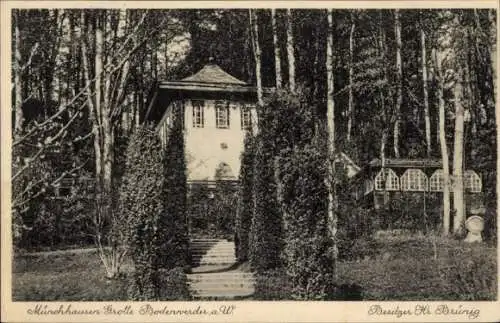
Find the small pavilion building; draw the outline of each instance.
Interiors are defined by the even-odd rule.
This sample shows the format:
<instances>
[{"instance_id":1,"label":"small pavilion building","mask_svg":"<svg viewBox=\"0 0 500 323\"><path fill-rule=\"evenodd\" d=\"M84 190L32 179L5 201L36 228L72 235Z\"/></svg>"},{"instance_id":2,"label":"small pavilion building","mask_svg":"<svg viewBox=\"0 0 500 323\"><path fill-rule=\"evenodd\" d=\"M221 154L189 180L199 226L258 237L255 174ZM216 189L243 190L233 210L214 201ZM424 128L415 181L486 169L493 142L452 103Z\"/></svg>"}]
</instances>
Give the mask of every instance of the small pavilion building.
<instances>
[{"instance_id":1,"label":"small pavilion building","mask_svg":"<svg viewBox=\"0 0 500 323\"><path fill-rule=\"evenodd\" d=\"M219 180L233 181L237 180L240 167L240 156L243 150L244 140L246 131L256 129L256 106L257 96L255 87L234 77L213 63L209 63L193 75L177 81L162 81L158 84L145 116L146 121L154 122L164 144L167 139L175 116L180 116L184 135L188 185L199 184L205 184L212 186Z\"/></svg>"},{"instance_id":2,"label":"small pavilion building","mask_svg":"<svg viewBox=\"0 0 500 323\"><path fill-rule=\"evenodd\" d=\"M433 159L405 159L386 159L384 169L380 159L374 159L352 178L352 196L359 204L371 207L380 208L394 199L399 199L405 195L409 195L418 198L418 196L437 197L441 195L443 190L443 173L441 160ZM477 172L471 169L464 170L464 197L467 215L479 215L484 213L484 208L481 178ZM438 204L440 207L440 200Z\"/></svg>"}]
</instances>

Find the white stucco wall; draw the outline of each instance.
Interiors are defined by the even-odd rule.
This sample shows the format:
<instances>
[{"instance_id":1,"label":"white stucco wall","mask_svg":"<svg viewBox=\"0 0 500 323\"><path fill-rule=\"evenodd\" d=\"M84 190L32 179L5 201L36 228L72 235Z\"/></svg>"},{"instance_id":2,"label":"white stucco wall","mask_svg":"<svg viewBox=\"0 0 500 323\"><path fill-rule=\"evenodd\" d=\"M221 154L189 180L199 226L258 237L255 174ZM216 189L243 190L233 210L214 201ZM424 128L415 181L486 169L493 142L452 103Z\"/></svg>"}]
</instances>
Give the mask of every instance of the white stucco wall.
<instances>
[{"instance_id":1,"label":"white stucco wall","mask_svg":"<svg viewBox=\"0 0 500 323\"><path fill-rule=\"evenodd\" d=\"M185 151L188 181L211 180L215 180L215 174L217 169L221 163L227 164L231 169L234 179L238 178L240 166L240 157L243 150L244 144L245 131L241 128L241 102L230 102L230 118L229 129L221 129L216 127L215 100L205 100L204 111L204 128L193 128L193 113L191 100L184 101L184 123ZM255 110L252 111L253 118L252 123L255 124ZM161 121L166 122L166 117ZM225 144L226 148L222 148Z\"/></svg>"}]
</instances>

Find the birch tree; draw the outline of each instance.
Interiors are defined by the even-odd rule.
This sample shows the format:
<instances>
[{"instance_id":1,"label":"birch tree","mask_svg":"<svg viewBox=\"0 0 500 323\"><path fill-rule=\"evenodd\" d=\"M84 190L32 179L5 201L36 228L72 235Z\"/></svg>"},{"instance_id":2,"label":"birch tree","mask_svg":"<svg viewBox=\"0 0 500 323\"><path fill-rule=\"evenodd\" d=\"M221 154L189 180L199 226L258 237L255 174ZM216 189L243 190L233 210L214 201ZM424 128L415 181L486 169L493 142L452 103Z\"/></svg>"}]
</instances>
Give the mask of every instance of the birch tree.
<instances>
[{"instance_id":1,"label":"birch tree","mask_svg":"<svg viewBox=\"0 0 500 323\"><path fill-rule=\"evenodd\" d=\"M402 66L401 49L402 45L401 36L401 29L400 14L399 9L394 9L394 26L396 46L396 92L395 119L393 136L394 142L394 153L396 158L400 157L399 143L400 127L401 118L402 92Z\"/></svg>"},{"instance_id":2,"label":"birch tree","mask_svg":"<svg viewBox=\"0 0 500 323\"><path fill-rule=\"evenodd\" d=\"M439 112L439 139L443 169L443 195L442 199L443 211L443 230L442 235L447 236L450 230L450 188L451 184L450 180L449 161L448 149L446 139L446 126L445 128L446 120L445 107L444 92L445 86L444 84L443 73L440 59L438 59L437 50L433 48L433 55L432 55L435 74L437 81L437 92Z\"/></svg>"},{"instance_id":3,"label":"birch tree","mask_svg":"<svg viewBox=\"0 0 500 323\"><path fill-rule=\"evenodd\" d=\"M422 74L423 96L424 113L425 123L426 152L428 158L430 158L432 150L431 141L431 129L429 107L428 80L427 68L426 45L426 36L424 28L421 20L420 31L421 54L422 64Z\"/></svg>"},{"instance_id":4,"label":"birch tree","mask_svg":"<svg viewBox=\"0 0 500 323\"><path fill-rule=\"evenodd\" d=\"M250 32L252 41L253 51L255 62L255 71L257 90L257 97L259 106L263 106L263 96L261 68L261 51L259 41L258 17L254 10L249 9Z\"/></svg>"},{"instance_id":5,"label":"birch tree","mask_svg":"<svg viewBox=\"0 0 500 323\"><path fill-rule=\"evenodd\" d=\"M23 117L22 105L23 101L22 95L23 91L22 89L21 72L21 40L19 26L19 21L20 17L19 10L13 10L14 30L14 58L13 62L14 84L14 102L15 118L14 133L16 136L22 131Z\"/></svg>"},{"instance_id":6,"label":"birch tree","mask_svg":"<svg viewBox=\"0 0 500 323\"><path fill-rule=\"evenodd\" d=\"M287 51L288 65L289 83L289 89L293 94L296 90L296 86L295 63L294 37L293 30L293 19L291 9L287 8L287 27L286 31L287 37L287 47L286 45Z\"/></svg>"},{"instance_id":7,"label":"birch tree","mask_svg":"<svg viewBox=\"0 0 500 323\"><path fill-rule=\"evenodd\" d=\"M455 112L454 148L453 159L453 176L454 180L453 189L453 199L455 211L455 215L453 223L453 230L455 234L461 234L463 230L463 226L465 221L464 189L463 165L464 145L464 114L465 110L463 105L464 101L463 92L463 73L462 68L458 68L455 77L456 77L455 84L453 88L453 97Z\"/></svg>"},{"instance_id":8,"label":"birch tree","mask_svg":"<svg viewBox=\"0 0 500 323\"><path fill-rule=\"evenodd\" d=\"M460 13L448 11L440 12L441 25L438 33L437 44L439 52L438 51L437 63L444 75L440 75L441 81L444 85L444 90L450 90L454 109L454 116L455 120L454 125L453 148L453 174L452 185L454 214L453 225L453 233L459 235L463 232L465 216L463 164L464 156L464 118L466 98L464 94L464 70L467 48L465 28L460 21ZM440 134L441 137L445 134Z\"/></svg>"},{"instance_id":9,"label":"birch tree","mask_svg":"<svg viewBox=\"0 0 500 323\"><path fill-rule=\"evenodd\" d=\"M134 17L124 9L99 11L92 17L82 10L81 17L83 32L81 39L81 45L85 83L87 88L87 100L94 139L97 206L95 221L96 231L96 242L108 277L113 278L119 273L121 261L125 252L118 237L120 222L113 210L113 184L114 150L115 133L120 121L126 89L129 80L131 60L138 49L145 44L148 36L152 36L164 25L162 21L155 30L147 31L144 35L142 26L147 16L147 12L142 12L139 17ZM92 39L95 43L95 50L93 54L89 50L89 44ZM107 235L103 229L109 223L112 231ZM89 60L94 57L93 69ZM108 251L105 246L111 247ZM118 22L113 25L113 20Z\"/></svg>"},{"instance_id":10,"label":"birch tree","mask_svg":"<svg viewBox=\"0 0 500 323\"><path fill-rule=\"evenodd\" d=\"M354 120L354 101L353 88L354 84L353 80L354 68L354 38L355 30L356 26L354 18L354 14L351 10L350 15L351 23L349 37L349 62L348 77L349 81L348 102L348 113L347 136L347 142L351 141L352 128Z\"/></svg>"},{"instance_id":11,"label":"birch tree","mask_svg":"<svg viewBox=\"0 0 500 323\"><path fill-rule=\"evenodd\" d=\"M337 231L337 204L335 188L335 169L334 165L335 155L335 114L334 91L333 55L334 48L333 29L333 9L328 9L327 12L328 17L327 44L326 69L327 73L327 120L328 142L327 166L328 174L327 182L328 192L328 218L330 234L332 239L335 253L333 258L333 262L332 266L335 273L336 269L337 247L336 241Z\"/></svg>"},{"instance_id":12,"label":"birch tree","mask_svg":"<svg viewBox=\"0 0 500 323\"><path fill-rule=\"evenodd\" d=\"M276 87L277 89L281 89L282 85L281 64L281 51L278 39L278 31L276 17L276 9L272 7L271 12L272 25L273 35L274 53L275 57L275 67Z\"/></svg>"}]
</instances>

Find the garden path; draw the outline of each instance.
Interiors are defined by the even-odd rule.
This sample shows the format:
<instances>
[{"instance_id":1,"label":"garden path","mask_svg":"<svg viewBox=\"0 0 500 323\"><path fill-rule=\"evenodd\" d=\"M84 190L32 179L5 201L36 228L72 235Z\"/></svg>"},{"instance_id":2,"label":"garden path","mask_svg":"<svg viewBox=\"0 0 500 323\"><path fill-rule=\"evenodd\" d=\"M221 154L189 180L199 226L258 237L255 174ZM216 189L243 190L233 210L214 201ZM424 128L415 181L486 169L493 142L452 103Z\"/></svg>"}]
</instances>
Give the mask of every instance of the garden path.
<instances>
[{"instance_id":1,"label":"garden path","mask_svg":"<svg viewBox=\"0 0 500 323\"><path fill-rule=\"evenodd\" d=\"M191 250L193 262L192 273L188 275L188 279L192 296L201 299L240 299L250 297L254 292L254 277L252 273L244 271L238 264L235 255L235 242L222 239L196 239L191 242Z\"/></svg>"}]
</instances>

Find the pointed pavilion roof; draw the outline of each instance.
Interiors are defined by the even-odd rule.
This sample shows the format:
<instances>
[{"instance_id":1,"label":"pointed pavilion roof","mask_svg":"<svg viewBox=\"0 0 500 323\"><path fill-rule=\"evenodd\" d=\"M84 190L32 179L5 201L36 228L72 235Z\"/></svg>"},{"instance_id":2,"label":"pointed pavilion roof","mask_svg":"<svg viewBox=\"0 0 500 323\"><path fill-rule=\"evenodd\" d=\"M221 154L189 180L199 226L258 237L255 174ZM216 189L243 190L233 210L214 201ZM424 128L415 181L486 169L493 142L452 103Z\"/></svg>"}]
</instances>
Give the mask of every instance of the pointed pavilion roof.
<instances>
[{"instance_id":1,"label":"pointed pavilion roof","mask_svg":"<svg viewBox=\"0 0 500 323\"><path fill-rule=\"evenodd\" d=\"M242 97L255 102L257 91L256 87L236 78L225 71L211 60L211 61L200 70L194 74L180 80L168 81L160 81L152 95L145 117L145 120L161 118L168 103L178 97L231 97ZM263 88L264 92L269 92L269 89ZM161 101L163 104L156 104Z\"/></svg>"},{"instance_id":2,"label":"pointed pavilion roof","mask_svg":"<svg viewBox=\"0 0 500 323\"><path fill-rule=\"evenodd\" d=\"M158 88L169 91L198 91L244 93L256 93L256 88L250 84L236 78L225 71L217 65L211 62L210 62L196 73L180 80L170 81L161 81Z\"/></svg>"},{"instance_id":3,"label":"pointed pavilion roof","mask_svg":"<svg viewBox=\"0 0 500 323\"><path fill-rule=\"evenodd\" d=\"M240 80L226 72L216 64L209 63L196 73L181 80L180 82L210 83L222 84L239 85L244 86L248 84Z\"/></svg>"}]
</instances>

